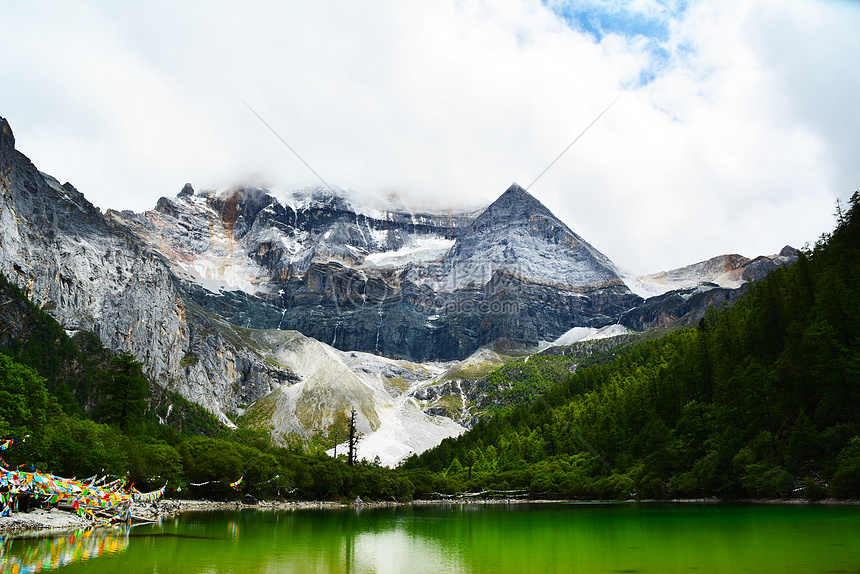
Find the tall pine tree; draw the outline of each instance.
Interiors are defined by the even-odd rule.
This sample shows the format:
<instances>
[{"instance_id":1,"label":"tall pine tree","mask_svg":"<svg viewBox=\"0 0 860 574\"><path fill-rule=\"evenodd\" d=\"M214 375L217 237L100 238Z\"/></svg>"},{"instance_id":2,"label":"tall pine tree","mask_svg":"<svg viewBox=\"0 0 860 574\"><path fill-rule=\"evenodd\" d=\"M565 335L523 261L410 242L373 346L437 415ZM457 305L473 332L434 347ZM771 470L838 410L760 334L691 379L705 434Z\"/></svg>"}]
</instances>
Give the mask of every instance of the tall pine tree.
<instances>
[{"instance_id":1,"label":"tall pine tree","mask_svg":"<svg viewBox=\"0 0 860 574\"><path fill-rule=\"evenodd\" d=\"M97 417L103 422L116 425L124 432L137 429L142 422L146 406L146 400L149 394L149 384L142 372L140 363L130 353L122 353L111 360L111 369L100 385L102 400L97 410Z\"/></svg>"}]
</instances>

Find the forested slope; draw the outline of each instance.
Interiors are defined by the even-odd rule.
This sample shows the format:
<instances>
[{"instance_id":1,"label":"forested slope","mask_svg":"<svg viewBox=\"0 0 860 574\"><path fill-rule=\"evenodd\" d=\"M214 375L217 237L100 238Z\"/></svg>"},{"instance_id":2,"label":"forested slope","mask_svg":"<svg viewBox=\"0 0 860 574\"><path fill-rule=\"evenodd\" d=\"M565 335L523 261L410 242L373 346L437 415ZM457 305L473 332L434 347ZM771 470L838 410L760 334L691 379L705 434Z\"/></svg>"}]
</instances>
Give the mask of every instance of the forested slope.
<instances>
[{"instance_id":1,"label":"forested slope","mask_svg":"<svg viewBox=\"0 0 860 574\"><path fill-rule=\"evenodd\" d=\"M536 404L478 424L472 431L408 461L405 467L447 473L462 489L515 488L572 497L787 497L860 496L860 430L857 413L860 400L860 197L855 193L846 212L838 208L838 227L790 267L777 270L755 285L731 308L709 312L696 328L678 331L637 345L610 363L585 368L562 378Z\"/></svg>"}]
</instances>

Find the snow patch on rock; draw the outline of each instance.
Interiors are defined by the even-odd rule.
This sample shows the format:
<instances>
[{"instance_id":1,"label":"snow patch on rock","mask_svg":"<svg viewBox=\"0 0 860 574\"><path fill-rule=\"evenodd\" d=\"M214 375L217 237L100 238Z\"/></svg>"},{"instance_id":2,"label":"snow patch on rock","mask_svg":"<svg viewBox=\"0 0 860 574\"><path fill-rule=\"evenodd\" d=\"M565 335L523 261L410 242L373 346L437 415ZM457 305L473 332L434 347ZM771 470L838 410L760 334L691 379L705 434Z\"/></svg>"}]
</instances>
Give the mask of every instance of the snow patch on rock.
<instances>
[{"instance_id":1,"label":"snow patch on rock","mask_svg":"<svg viewBox=\"0 0 860 574\"><path fill-rule=\"evenodd\" d=\"M356 455L359 460L373 461L378 457L383 466L393 467L414 454L419 454L437 445L446 438L460 436L466 429L447 417L427 415L413 397L407 397L402 403L397 405L384 420L377 431L361 438L357 446ZM338 445L337 452L346 453L346 443ZM328 454L334 455L334 448Z\"/></svg>"},{"instance_id":2,"label":"snow patch on rock","mask_svg":"<svg viewBox=\"0 0 860 574\"><path fill-rule=\"evenodd\" d=\"M571 329L552 342L551 346L565 346L584 341L602 339L629 334L630 332L627 328L619 324L614 324L599 329L588 327L576 327Z\"/></svg>"},{"instance_id":3,"label":"snow patch on rock","mask_svg":"<svg viewBox=\"0 0 860 574\"><path fill-rule=\"evenodd\" d=\"M366 256L364 262L364 266L393 268L404 267L411 263L424 263L441 260L450 250L456 240L435 236L414 237L410 243L397 250L371 254Z\"/></svg>"}]
</instances>

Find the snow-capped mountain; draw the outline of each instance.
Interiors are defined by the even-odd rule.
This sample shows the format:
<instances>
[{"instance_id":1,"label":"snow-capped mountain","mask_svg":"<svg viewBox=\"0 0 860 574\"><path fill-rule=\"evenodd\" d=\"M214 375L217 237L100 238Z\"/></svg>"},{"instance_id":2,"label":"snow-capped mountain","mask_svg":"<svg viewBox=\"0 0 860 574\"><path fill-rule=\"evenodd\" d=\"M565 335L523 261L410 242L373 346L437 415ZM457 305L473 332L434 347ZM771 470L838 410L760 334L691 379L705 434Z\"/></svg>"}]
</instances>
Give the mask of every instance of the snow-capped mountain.
<instances>
[{"instance_id":1,"label":"snow-capped mountain","mask_svg":"<svg viewBox=\"0 0 860 574\"><path fill-rule=\"evenodd\" d=\"M109 349L134 353L152 381L208 408L230 425L227 413L246 413L279 439L330 431L350 408L357 408L365 439L360 456L393 464L411 452L420 452L472 424L464 375L495 366L506 360L491 347L496 340L515 347L535 347L553 341L558 345L691 319L711 305L738 297L744 281L758 279L771 268L792 262L797 253L787 247L779 255L748 260L739 256L724 256L674 271L635 278L622 277L611 261L557 219L544 205L515 184L480 212L417 212L390 204L365 205L344 193L315 189L284 192L246 187L196 192L187 184L176 198L161 198L153 210L142 214L109 211L104 215L73 187L41 172L17 149L9 124L0 117L0 271L69 330L92 330Z\"/></svg>"},{"instance_id":2,"label":"snow-capped mountain","mask_svg":"<svg viewBox=\"0 0 860 574\"><path fill-rule=\"evenodd\" d=\"M574 325L603 327L642 300L628 290L611 261L566 227L524 189L514 184L495 202L480 213L425 213L360 205L346 195L325 190L302 190L286 194L247 188L196 193L187 185L176 198L162 198L154 210L143 214L108 212L110 220L127 228L165 258L186 298L235 324L258 329L294 329L343 350L363 351L414 360L450 360L462 358L501 337L533 344L558 337Z\"/></svg>"},{"instance_id":3,"label":"snow-capped mountain","mask_svg":"<svg viewBox=\"0 0 860 574\"><path fill-rule=\"evenodd\" d=\"M441 259L454 242L457 227L469 222L468 215L420 213L354 207L344 191L338 194L322 189L299 190L281 194L257 188L237 188L225 190L211 190L197 194L188 183L176 198L161 198L154 210L141 214L108 211L108 216L128 227L163 254L178 275L216 294L222 291L240 291L250 295L268 296L277 292L289 278L306 275L313 263L334 263L349 267L390 267L394 262L429 261Z\"/></svg>"}]
</instances>

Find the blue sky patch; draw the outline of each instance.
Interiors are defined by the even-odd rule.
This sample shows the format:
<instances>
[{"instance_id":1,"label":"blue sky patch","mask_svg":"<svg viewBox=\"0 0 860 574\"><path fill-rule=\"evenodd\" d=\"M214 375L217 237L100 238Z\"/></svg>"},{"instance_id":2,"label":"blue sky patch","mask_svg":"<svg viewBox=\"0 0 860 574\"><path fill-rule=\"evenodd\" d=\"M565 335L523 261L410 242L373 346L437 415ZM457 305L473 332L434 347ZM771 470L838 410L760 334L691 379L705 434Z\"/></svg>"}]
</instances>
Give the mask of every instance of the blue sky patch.
<instances>
[{"instance_id":1,"label":"blue sky patch","mask_svg":"<svg viewBox=\"0 0 860 574\"><path fill-rule=\"evenodd\" d=\"M630 2L608 0L570 1L542 0L544 4L573 29L591 36L598 42L610 34L616 34L633 38L642 38L646 40L646 51L649 56L649 65L641 71L639 81L641 86L654 81L661 71L668 67L671 55L665 44L669 37L671 21L682 17L688 5L686 0L655 0L647 5L647 9L638 9Z\"/></svg>"}]
</instances>

